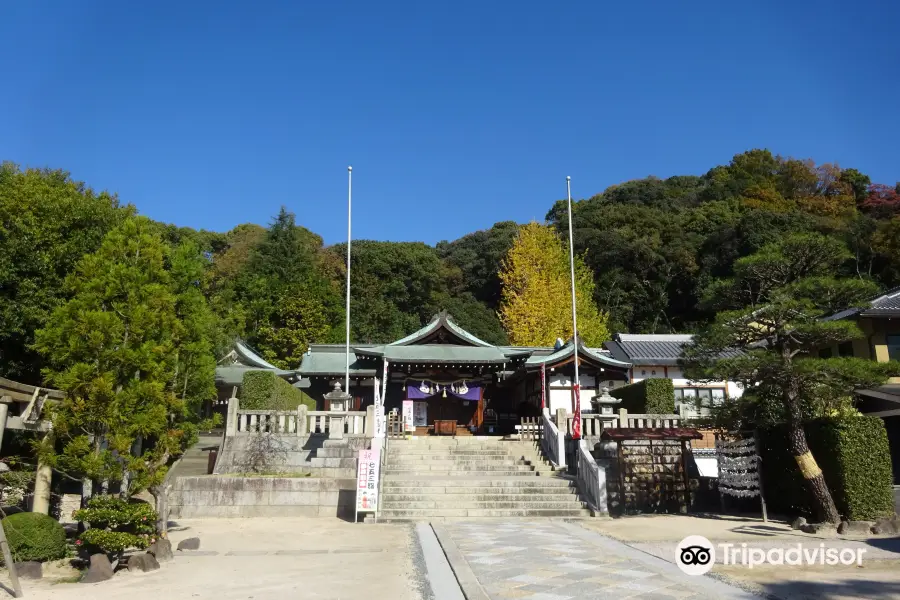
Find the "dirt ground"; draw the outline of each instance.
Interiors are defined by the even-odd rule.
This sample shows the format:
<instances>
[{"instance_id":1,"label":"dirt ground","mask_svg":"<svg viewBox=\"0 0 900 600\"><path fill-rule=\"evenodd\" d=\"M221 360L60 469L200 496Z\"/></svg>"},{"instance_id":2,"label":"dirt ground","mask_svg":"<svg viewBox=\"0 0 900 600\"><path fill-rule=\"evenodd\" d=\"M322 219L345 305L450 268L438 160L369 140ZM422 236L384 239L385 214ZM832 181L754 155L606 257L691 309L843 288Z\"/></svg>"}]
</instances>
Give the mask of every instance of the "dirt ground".
<instances>
[{"instance_id":1,"label":"dirt ground","mask_svg":"<svg viewBox=\"0 0 900 600\"><path fill-rule=\"evenodd\" d=\"M805 547L848 548L865 550L862 566L796 566L784 565L747 567L742 565L723 565L721 551L717 555L713 573L750 590L789 600L820 598L839 600L854 598L867 599L900 599L900 538L841 537L834 534L812 535L792 530L786 522L778 521L763 522L756 518L704 518L693 516L661 515L646 515L633 517L583 521L582 525L630 545L649 554L674 562L675 547L680 540L690 535L701 535L715 544L732 542L737 548L744 542L750 547L765 549L794 547L801 542Z\"/></svg>"},{"instance_id":2,"label":"dirt ground","mask_svg":"<svg viewBox=\"0 0 900 600\"><path fill-rule=\"evenodd\" d=\"M131 574L126 571L118 572L112 580L96 584L59 583L23 581L24 595L27 600L114 600L203 599L230 600L295 598L330 600L354 598L390 598L398 600L421 600L422 592L416 545L411 527L383 524L360 526L334 519L296 518L266 519L236 519L183 520L169 532L174 548L181 539L197 536L201 541L200 552L177 552L174 560L162 564L162 569L148 573ZM3 584L8 587L8 579L3 576Z\"/></svg>"}]
</instances>

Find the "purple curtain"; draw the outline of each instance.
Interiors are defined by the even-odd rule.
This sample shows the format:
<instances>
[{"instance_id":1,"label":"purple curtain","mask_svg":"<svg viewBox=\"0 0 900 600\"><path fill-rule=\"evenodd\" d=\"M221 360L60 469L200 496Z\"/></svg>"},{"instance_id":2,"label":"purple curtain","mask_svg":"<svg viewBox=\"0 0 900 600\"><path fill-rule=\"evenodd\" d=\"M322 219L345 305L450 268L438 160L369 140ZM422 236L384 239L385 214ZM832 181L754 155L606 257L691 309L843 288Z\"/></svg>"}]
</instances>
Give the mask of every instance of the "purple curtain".
<instances>
[{"instance_id":1,"label":"purple curtain","mask_svg":"<svg viewBox=\"0 0 900 600\"><path fill-rule=\"evenodd\" d=\"M424 399L439 394L446 393L465 400L478 401L481 396L481 386L477 384L468 382L458 382L449 384L426 381L407 381L407 399Z\"/></svg>"}]
</instances>

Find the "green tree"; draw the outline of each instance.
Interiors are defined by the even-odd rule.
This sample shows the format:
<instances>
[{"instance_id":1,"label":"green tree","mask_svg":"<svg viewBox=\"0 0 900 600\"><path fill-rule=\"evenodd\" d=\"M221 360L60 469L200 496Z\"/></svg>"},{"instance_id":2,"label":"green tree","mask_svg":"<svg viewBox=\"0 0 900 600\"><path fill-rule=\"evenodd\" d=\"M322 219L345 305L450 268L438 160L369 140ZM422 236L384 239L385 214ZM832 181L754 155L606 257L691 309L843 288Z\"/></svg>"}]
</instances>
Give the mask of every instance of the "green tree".
<instances>
[{"instance_id":1,"label":"green tree","mask_svg":"<svg viewBox=\"0 0 900 600\"><path fill-rule=\"evenodd\" d=\"M489 308L495 310L499 307L501 292L501 283L499 278L500 264L512 245L518 230L518 225L513 221L505 221L494 224L490 229L474 232L452 242L440 241L436 247L437 253L449 266L458 268L461 276L461 286L459 290L452 292L462 294L468 291L477 300L483 303Z\"/></svg>"},{"instance_id":2,"label":"green tree","mask_svg":"<svg viewBox=\"0 0 900 600\"><path fill-rule=\"evenodd\" d=\"M196 426L190 423L182 396L190 394L206 395L210 382L178 372L198 363L208 365L190 328L197 326L195 298L184 298L186 288L198 273L182 263L189 260L190 247L172 256L154 224L144 217L130 218L107 235L97 252L84 256L66 282L71 298L54 311L46 326L36 332L36 347L49 363L44 372L47 381L65 392L67 397L52 410L53 435L41 443L37 453L52 466L68 475L99 482L128 480L128 494L147 488L157 497L170 458L179 454L195 438ZM201 371L211 378L208 366Z\"/></svg>"},{"instance_id":3,"label":"green tree","mask_svg":"<svg viewBox=\"0 0 900 600\"><path fill-rule=\"evenodd\" d=\"M133 211L131 206L121 207L117 198L105 192L97 193L82 183L72 180L68 173L59 170L33 169L20 170L16 165L7 162L0 164L0 375L39 385L43 360L32 348L35 330L45 325L52 312L65 298L64 279L82 256L98 249L106 233Z\"/></svg>"},{"instance_id":4,"label":"green tree","mask_svg":"<svg viewBox=\"0 0 900 600\"><path fill-rule=\"evenodd\" d=\"M558 337L568 338L573 335L571 305L571 279L568 253L559 237L550 226L531 223L521 227L515 242L504 260L500 277L503 284L500 319L512 344L527 346L552 346ZM599 311L594 301L594 276L581 259L577 257L575 267L576 309L578 316L579 337L587 344L598 346L608 338L607 315Z\"/></svg>"},{"instance_id":5,"label":"green tree","mask_svg":"<svg viewBox=\"0 0 900 600\"><path fill-rule=\"evenodd\" d=\"M803 426L804 419L841 406L857 387L881 384L899 366L852 358L816 359L818 349L862 337L862 333L853 322L844 320L822 320L824 316L850 306L856 306L877 289L870 281L839 277L840 269L852 257L840 241L813 234L796 234L764 247L757 253L740 259L734 264L734 277L713 282L707 290L706 300L720 310L713 324L696 338L696 343L687 355L688 377L699 380L732 380L741 383L748 391L748 396L767 409L771 418L786 422L789 430L789 450L797 462L807 487L822 518L833 523L839 519L832 497L814 457L809 450Z\"/></svg>"},{"instance_id":6,"label":"green tree","mask_svg":"<svg viewBox=\"0 0 900 600\"><path fill-rule=\"evenodd\" d=\"M272 319L260 329L257 335L258 343L265 358L277 366L286 369L295 368L300 364L303 355L310 343L325 340L331 327L326 310L319 299L310 293L309 288L300 286L293 288L287 288L276 304Z\"/></svg>"}]
</instances>

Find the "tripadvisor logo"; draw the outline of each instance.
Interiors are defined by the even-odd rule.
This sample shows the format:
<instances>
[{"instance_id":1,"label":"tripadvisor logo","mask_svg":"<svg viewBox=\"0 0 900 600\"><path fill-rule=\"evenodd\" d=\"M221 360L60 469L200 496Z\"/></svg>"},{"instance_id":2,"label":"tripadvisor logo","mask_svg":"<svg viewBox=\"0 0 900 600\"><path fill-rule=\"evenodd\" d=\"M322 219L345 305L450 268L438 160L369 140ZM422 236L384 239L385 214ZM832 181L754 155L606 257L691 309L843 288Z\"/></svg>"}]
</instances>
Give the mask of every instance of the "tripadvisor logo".
<instances>
[{"instance_id":1,"label":"tripadvisor logo","mask_svg":"<svg viewBox=\"0 0 900 600\"><path fill-rule=\"evenodd\" d=\"M788 566L811 565L833 566L838 565L854 565L861 566L866 549L829 547L822 543L817 546L805 546L799 543L788 547L773 547L767 548L751 547L746 543L722 543L718 545L723 566L740 565L751 569L761 565ZM675 552L675 560L678 567L687 575L702 575L710 571L716 561L716 546L703 536L687 536L677 546Z\"/></svg>"},{"instance_id":2,"label":"tripadvisor logo","mask_svg":"<svg viewBox=\"0 0 900 600\"><path fill-rule=\"evenodd\" d=\"M702 536L693 535L685 538L678 543L675 553L676 564L683 572L689 575L702 575L710 571L715 562L715 549L713 544L706 538Z\"/></svg>"}]
</instances>

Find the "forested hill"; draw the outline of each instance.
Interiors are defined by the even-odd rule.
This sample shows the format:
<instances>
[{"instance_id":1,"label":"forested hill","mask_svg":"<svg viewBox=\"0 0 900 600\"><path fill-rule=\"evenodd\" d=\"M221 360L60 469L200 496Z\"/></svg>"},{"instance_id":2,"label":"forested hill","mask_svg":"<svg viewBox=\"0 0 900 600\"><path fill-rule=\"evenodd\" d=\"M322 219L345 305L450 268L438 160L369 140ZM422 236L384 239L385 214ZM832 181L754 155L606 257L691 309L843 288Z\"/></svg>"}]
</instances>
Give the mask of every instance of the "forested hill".
<instances>
[{"instance_id":1,"label":"forested hill","mask_svg":"<svg viewBox=\"0 0 900 600\"><path fill-rule=\"evenodd\" d=\"M574 205L575 248L595 275L595 302L610 315L609 331L662 332L695 330L713 316L703 309L699 291L713 280L729 277L735 260L790 232L816 231L841 239L855 257L844 266L845 274L874 279L882 288L900 284L900 186L875 184L862 171L775 156L767 150L751 150L701 176L651 177L619 184ZM341 341L343 337L343 245L324 247L321 237L295 223L295 216L283 210L267 228L245 223L224 234L158 224L159 232L171 246L197 245L206 257L204 275L196 282L212 310L214 322L203 325L218 352L237 334L279 365L296 366L309 343ZM6 162L0 170L0 375L38 382L43 364L31 347L35 330L43 326L51 313L71 292L65 281L83 255L97 250L105 235L137 210L106 193L97 193L60 171L25 170ZM437 244L354 241L351 303L353 336L359 342L387 342L414 331L440 309L449 310L461 325L486 340L497 343L508 341L497 316L501 293L500 264L515 238L518 224L508 220L456 240ZM548 201L548 221L567 237L565 203Z\"/></svg>"}]
</instances>

